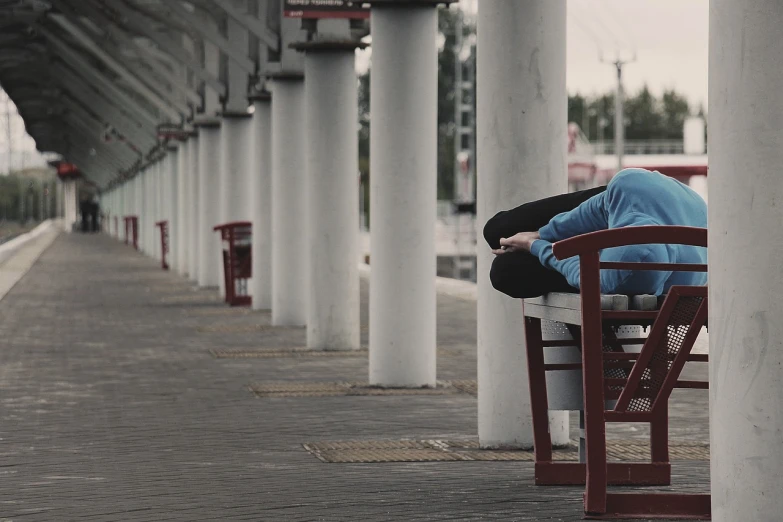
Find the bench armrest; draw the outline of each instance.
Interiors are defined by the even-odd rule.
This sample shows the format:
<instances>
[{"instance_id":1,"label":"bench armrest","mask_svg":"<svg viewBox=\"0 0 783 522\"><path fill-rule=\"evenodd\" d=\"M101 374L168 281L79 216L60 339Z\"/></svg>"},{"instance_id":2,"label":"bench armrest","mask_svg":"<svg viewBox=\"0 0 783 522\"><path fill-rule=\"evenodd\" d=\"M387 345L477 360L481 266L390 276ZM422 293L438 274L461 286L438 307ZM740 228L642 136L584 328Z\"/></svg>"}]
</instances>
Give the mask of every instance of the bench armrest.
<instances>
[{"instance_id":1,"label":"bench armrest","mask_svg":"<svg viewBox=\"0 0 783 522\"><path fill-rule=\"evenodd\" d=\"M647 244L675 244L707 247L707 228L679 226L635 226L597 231L577 236L557 242L553 246L553 254L559 261L571 257L612 247Z\"/></svg>"}]
</instances>

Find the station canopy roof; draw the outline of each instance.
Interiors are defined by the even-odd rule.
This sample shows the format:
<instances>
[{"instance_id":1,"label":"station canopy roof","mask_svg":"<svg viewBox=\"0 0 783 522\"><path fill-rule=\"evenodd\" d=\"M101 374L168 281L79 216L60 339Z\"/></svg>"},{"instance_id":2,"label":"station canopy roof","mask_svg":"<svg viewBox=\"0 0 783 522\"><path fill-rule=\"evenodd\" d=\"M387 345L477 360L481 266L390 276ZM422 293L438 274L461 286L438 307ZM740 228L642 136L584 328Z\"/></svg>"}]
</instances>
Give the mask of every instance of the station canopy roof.
<instances>
[{"instance_id":1,"label":"station canopy roof","mask_svg":"<svg viewBox=\"0 0 783 522\"><path fill-rule=\"evenodd\" d=\"M193 25L183 18L183 11L226 18L221 6L232 0L49 0L0 0L0 84L16 105L27 132L35 140L38 151L58 153L67 161L78 165L83 174L101 187L132 174L160 142L159 124L181 125L201 103L204 86L203 58L194 44L200 37ZM213 79L212 86L220 88L220 79Z\"/></svg>"}]
</instances>

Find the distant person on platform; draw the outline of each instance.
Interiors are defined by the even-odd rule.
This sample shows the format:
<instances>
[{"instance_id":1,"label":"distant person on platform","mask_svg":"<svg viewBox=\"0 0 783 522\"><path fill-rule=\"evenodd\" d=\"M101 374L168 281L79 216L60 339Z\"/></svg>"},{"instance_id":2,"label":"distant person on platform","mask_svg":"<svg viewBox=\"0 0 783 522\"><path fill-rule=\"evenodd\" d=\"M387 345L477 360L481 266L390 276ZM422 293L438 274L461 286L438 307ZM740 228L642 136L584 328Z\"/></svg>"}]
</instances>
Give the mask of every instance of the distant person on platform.
<instances>
[{"instance_id":1,"label":"distant person on platform","mask_svg":"<svg viewBox=\"0 0 783 522\"><path fill-rule=\"evenodd\" d=\"M80 202L79 210L81 217L81 231L84 233L90 232L91 228L91 200L87 197L83 197Z\"/></svg>"},{"instance_id":2,"label":"distant person on platform","mask_svg":"<svg viewBox=\"0 0 783 522\"><path fill-rule=\"evenodd\" d=\"M552 243L598 230L647 225L675 225L707 228L707 208L703 199L689 187L670 177L642 169L625 169L614 176L607 186L548 198L528 203L511 210L501 212L488 221L484 229L484 236L496 257L492 265L490 276L494 288L514 298L536 297L551 292L577 292L580 285L579 256L557 261L552 252ZM601 270L601 292L605 294L642 294L663 295L674 285L705 285L707 273L661 271ZM607 262L707 263L707 249L702 247L654 244L650 245L632 245L606 249L600 252L600 261Z\"/></svg>"},{"instance_id":3,"label":"distant person on platform","mask_svg":"<svg viewBox=\"0 0 783 522\"><path fill-rule=\"evenodd\" d=\"M90 202L90 206L89 210L90 212L90 216L91 232L98 232L100 229L100 205L97 196Z\"/></svg>"}]
</instances>

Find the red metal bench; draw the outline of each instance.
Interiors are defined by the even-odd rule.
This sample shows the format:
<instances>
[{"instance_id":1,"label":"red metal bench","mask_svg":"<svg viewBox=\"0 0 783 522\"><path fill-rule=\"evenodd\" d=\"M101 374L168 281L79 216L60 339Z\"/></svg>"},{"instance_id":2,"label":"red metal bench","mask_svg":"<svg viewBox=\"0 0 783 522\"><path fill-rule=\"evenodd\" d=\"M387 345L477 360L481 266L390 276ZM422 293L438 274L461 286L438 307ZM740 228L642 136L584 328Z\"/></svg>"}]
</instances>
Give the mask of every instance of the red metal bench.
<instances>
[{"instance_id":1,"label":"red metal bench","mask_svg":"<svg viewBox=\"0 0 783 522\"><path fill-rule=\"evenodd\" d=\"M249 294L248 280L252 275L252 252L251 248L252 226L251 222L233 222L213 227L215 231L220 232L223 244L224 279L226 291L225 301L232 306L249 306L253 300Z\"/></svg>"},{"instance_id":2,"label":"red metal bench","mask_svg":"<svg viewBox=\"0 0 783 522\"><path fill-rule=\"evenodd\" d=\"M161 238L161 262L163 270L168 270L169 266L167 262L167 255L169 251L169 240L168 221L164 220L155 223L156 227L160 228Z\"/></svg>"},{"instance_id":3,"label":"red metal bench","mask_svg":"<svg viewBox=\"0 0 783 522\"><path fill-rule=\"evenodd\" d=\"M127 245L131 241L134 249L138 250L138 216L124 216L125 230L125 244Z\"/></svg>"},{"instance_id":4,"label":"red metal bench","mask_svg":"<svg viewBox=\"0 0 783 522\"><path fill-rule=\"evenodd\" d=\"M668 449L668 400L673 388L707 388L707 382L677 380L686 362L707 362L707 355L691 354L692 347L707 318L707 286L673 286L666 296L602 296L600 292L600 269L688 271L706 272L708 266L697 264L632 263L600 262L599 253L601 249L634 244L675 244L707 247L707 230L693 227L645 226L600 231L557 242L552 249L558 259L580 256L581 294L551 294L542 298L525 300L524 306L535 450L535 479L537 485L564 485L585 484L584 509L586 518L607 518L640 517L710 519L710 494L608 492L608 485L669 485L671 477ZM582 373L585 448L584 463L552 461L551 439L549 435L547 373L577 370ZM642 463L607 462L605 425L609 422L646 422L650 424L651 461ZM541 319L569 324L573 340L543 340ZM545 363L545 349L569 349L581 351L581 362ZM618 339L613 331L623 325L651 326L648 337ZM642 345L639 353L623 349L631 345Z\"/></svg>"}]
</instances>

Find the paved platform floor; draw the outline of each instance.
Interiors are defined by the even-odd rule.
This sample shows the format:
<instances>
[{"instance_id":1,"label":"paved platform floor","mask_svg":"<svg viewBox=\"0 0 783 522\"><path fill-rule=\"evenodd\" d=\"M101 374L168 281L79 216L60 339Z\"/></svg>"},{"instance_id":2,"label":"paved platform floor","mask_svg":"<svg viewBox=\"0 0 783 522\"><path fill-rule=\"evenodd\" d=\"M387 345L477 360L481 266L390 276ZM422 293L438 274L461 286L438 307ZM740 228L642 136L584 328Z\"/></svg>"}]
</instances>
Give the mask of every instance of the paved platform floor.
<instances>
[{"instance_id":1,"label":"paved platform floor","mask_svg":"<svg viewBox=\"0 0 783 522\"><path fill-rule=\"evenodd\" d=\"M0 521L155 521L248 520L271 521L326 520L581 520L581 488L545 488L532 486L532 464L523 462L452 462L353 464L324 464L302 448L308 442L393 439L471 439L476 437L476 398L465 394L434 396L257 398L248 388L249 383L269 381L354 381L367 379L366 357L215 359L209 349L276 349L304 346L304 329L268 329L269 313L224 309L211 291L197 290L179 275L160 271L158 263L107 237L62 234L0 304ZM475 302L440 296L438 304L438 343L450 352L439 358L439 379L475 379ZM698 390L672 412L672 437L703 442L707 437L707 395ZM707 490L708 461L675 463L675 484L691 490ZM611 434L621 438L642 436L627 425ZM363 321L366 326L367 286L363 283Z\"/></svg>"}]
</instances>

